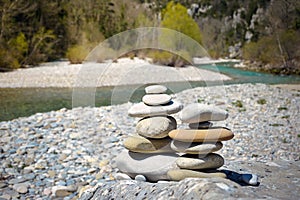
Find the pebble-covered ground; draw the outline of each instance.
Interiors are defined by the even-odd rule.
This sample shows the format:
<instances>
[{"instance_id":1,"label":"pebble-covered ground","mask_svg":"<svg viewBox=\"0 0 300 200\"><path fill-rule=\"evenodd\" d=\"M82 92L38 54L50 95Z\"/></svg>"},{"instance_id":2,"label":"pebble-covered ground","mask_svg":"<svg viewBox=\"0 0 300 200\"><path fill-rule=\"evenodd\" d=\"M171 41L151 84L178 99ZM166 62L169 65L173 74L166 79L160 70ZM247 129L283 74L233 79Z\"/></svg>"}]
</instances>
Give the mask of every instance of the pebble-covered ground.
<instances>
[{"instance_id":1,"label":"pebble-covered ground","mask_svg":"<svg viewBox=\"0 0 300 200\"><path fill-rule=\"evenodd\" d=\"M230 80L231 78L223 74L206 70L191 66L177 68L159 65L155 65L150 63L146 60L136 58L132 59L126 58L122 58L112 63L95 63L73 64L69 64L69 62L54 62L46 63L38 67L19 69L6 73L0 73L0 88L23 88L72 87L97 87L123 85L136 84L143 85L148 83L176 82L199 81L213 81Z\"/></svg>"},{"instance_id":2,"label":"pebble-covered ground","mask_svg":"<svg viewBox=\"0 0 300 200\"><path fill-rule=\"evenodd\" d=\"M81 192L100 183L104 183L114 179L118 170L113 159L123 150L122 143L123 139L129 134L134 133L137 120L127 116L127 111L132 104L128 104L96 108L75 108L71 110L63 109L46 113L39 113L26 118L21 118L6 122L0 122L0 199L50 199L62 197L66 199L76 199ZM300 144L300 91L282 89L262 84L245 84L241 85L218 86L192 89L184 91L175 95L176 99L186 105L193 102L199 102L217 105L228 110L230 116L223 124L219 123L215 124L228 127L236 134L233 140L224 142L224 148L219 152L226 160L225 167L230 168L230 162L258 162L271 166L276 160L293 162L299 160ZM180 128L185 126L179 124Z\"/></svg>"}]
</instances>

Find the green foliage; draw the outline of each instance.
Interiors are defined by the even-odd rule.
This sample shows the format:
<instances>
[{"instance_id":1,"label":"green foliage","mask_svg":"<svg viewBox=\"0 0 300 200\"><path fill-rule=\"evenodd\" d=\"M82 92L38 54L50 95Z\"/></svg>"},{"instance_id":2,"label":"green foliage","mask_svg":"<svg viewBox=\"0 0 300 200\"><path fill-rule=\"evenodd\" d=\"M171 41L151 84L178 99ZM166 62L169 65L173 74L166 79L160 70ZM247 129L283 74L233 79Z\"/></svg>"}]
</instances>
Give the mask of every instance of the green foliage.
<instances>
[{"instance_id":1,"label":"green foliage","mask_svg":"<svg viewBox=\"0 0 300 200\"><path fill-rule=\"evenodd\" d=\"M29 49L28 54L24 62L31 65L36 65L41 62L46 61L47 61L48 57L48 55L50 55L54 52L53 46L55 43L56 36L54 34L52 30L47 30L43 27L41 27L33 36L29 42Z\"/></svg>"},{"instance_id":2,"label":"green foliage","mask_svg":"<svg viewBox=\"0 0 300 200\"><path fill-rule=\"evenodd\" d=\"M257 103L261 105L262 105L266 104L266 100L264 99L261 99L257 100Z\"/></svg>"},{"instance_id":3,"label":"green foliage","mask_svg":"<svg viewBox=\"0 0 300 200\"><path fill-rule=\"evenodd\" d=\"M242 101L238 100L234 102L232 102L232 105L236 106L234 107L242 108L243 106L243 105Z\"/></svg>"},{"instance_id":4,"label":"green foliage","mask_svg":"<svg viewBox=\"0 0 300 200\"><path fill-rule=\"evenodd\" d=\"M11 52L6 49L0 48L0 71L4 71L12 69L15 69L20 67L20 65L19 61L15 58Z\"/></svg>"},{"instance_id":5,"label":"green foliage","mask_svg":"<svg viewBox=\"0 0 300 200\"><path fill-rule=\"evenodd\" d=\"M190 37L195 40L199 43L201 44L202 42L202 38L201 33L199 27L195 21L188 15L187 10L185 7L178 3L174 3L172 0L169 4L168 2L166 9L164 9L162 13L162 17L163 19L161 23L162 27L172 29L180 32Z\"/></svg>"},{"instance_id":6,"label":"green foliage","mask_svg":"<svg viewBox=\"0 0 300 200\"><path fill-rule=\"evenodd\" d=\"M296 63L300 61L300 33L292 30L282 31L281 33L275 34L271 36L266 36L261 38L256 42L251 42L244 45L243 50L243 58L247 60L262 62L264 64L271 64L271 72L275 73L279 73L283 70L286 70L287 72L291 71L294 73L300 73L300 66Z\"/></svg>"},{"instance_id":7,"label":"green foliage","mask_svg":"<svg viewBox=\"0 0 300 200\"><path fill-rule=\"evenodd\" d=\"M280 106L282 107L278 107L278 111L287 110L289 109L286 107Z\"/></svg>"},{"instance_id":8,"label":"green foliage","mask_svg":"<svg viewBox=\"0 0 300 200\"><path fill-rule=\"evenodd\" d=\"M25 36L23 33L19 33L19 35L15 38L13 38L9 40L7 46L6 44L2 44L0 48L0 68L5 69L15 69L20 67L23 63L25 57L28 50L28 44L26 40Z\"/></svg>"},{"instance_id":9,"label":"green foliage","mask_svg":"<svg viewBox=\"0 0 300 200\"><path fill-rule=\"evenodd\" d=\"M137 3L131 0L115 1L117 0L65 0L61 1L53 0L21 0L15 1L10 0L1 2L0 14L1 18L0 29L0 48L1 68L17 68L23 65L35 65L41 62L55 60L66 56L67 50L69 54L74 51L73 47L77 45L90 46L95 46L105 39L105 37L109 37L115 34L128 29L134 26L136 16L140 13L145 13L142 8L138 8Z\"/></svg>"},{"instance_id":10,"label":"green foliage","mask_svg":"<svg viewBox=\"0 0 300 200\"><path fill-rule=\"evenodd\" d=\"M158 50L151 50L145 55L148 57L152 59L154 63L163 65L170 66L181 67L189 64L189 62L184 58L188 58L189 56L188 52L178 52L179 55L174 54L166 51ZM182 56L182 57L180 56L181 54Z\"/></svg>"},{"instance_id":11,"label":"green foliage","mask_svg":"<svg viewBox=\"0 0 300 200\"><path fill-rule=\"evenodd\" d=\"M81 45L76 45L68 49L67 53L66 55L71 64L81 64L84 60L88 54L89 52L87 48Z\"/></svg>"},{"instance_id":12,"label":"green foliage","mask_svg":"<svg viewBox=\"0 0 300 200\"><path fill-rule=\"evenodd\" d=\"M20 56L25 56L26 52L27 54L28 48L28 44L26 40L26 38L24 34L24 33L21 32L16 38L14 38L8 42L9 45L16 49L16 50Z\"/></svg>"}]
</instances>

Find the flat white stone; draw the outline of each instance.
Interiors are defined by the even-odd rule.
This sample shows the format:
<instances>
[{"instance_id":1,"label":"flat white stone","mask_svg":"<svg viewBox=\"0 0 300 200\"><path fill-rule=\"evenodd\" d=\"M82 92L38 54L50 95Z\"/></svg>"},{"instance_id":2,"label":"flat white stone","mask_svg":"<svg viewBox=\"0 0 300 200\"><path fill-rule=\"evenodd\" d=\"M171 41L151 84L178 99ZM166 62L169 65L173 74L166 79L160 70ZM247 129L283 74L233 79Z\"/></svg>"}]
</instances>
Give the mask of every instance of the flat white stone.
<instances>
[{"instance_id":1,"label":"flat white stone","mask_svg":"<svg viewBox=\"0 0 300 200\"><path fill-rule=\"evenodd\" d=\"M152 106L154 106L166 104L170 102L172 98L171 97L170 95L166 94L150 94L143 96L142 101L146 104Z\"/></svg>"},{"instance_id":2,"label":"flat white stone","mask_svg":"<svg viewBox=\"0 0 300 200\"><path fill-rule=\"evenodd\" d=\"M176 164L182 169L213 169L221 167L224 163L224 161L223 157L217 154L211 153L203 157L202 157L199 155L192 155L188 154L181 157L176 160Z\"/></svg>"},{"instance_id":3,"label":"flat white stone","mask_svg":"<svg viewBox=\"0 0 300 200\"><path fill-rule=\"evenodd\" d=\"M208 121L219 121L227 119L228 116L228 112L215 106L211 105L202 104L196 103L192 103L194 104L190 104L183 109L180 113L179 116L182 122L187 123L196 123Z\"/></svg>"},{"instance_id":4,"label":"flat white stone","mask_svg":"<svg viewBox=\"0 0 300 200\"><path fill-rule=\"evenodd\" d=\"M182 142L174 140L171 143L171 149L177 152L192 154L205 154L213 152L220 150L223 146L224 145L220 142L210 143L200 143Z\"/></svg>"},{"instance_id":5,"label":"flat white stone","mask_svg":"<svg viewBox=\"0 0 300 200\"><path fill-rule=\"evenodd\" d=\"M151 86L147 86L145 89L145 92L148 94L161 94L166 92L167 91L167 87L166 87L162 85L149 85Z\"/></svg>"},{"instance_id":6,"label":"flat white stone","mask_svg":"<svg viewBox=\"0 0 300 200\"><path fill-rule=\"evenodd\" d=\"M128 151L123 151L117 156L116 161L117 166L120 171L127 174L134 179L138 175L142 175L146 177L148 181L168 180L167 172L172 169L179 169L175 162L178 157L178 155L174 153L164 154L151 154L135 153Z\"/></svg>"},{"instance_id":7,"label":"flat white stone","mask_svg":"<svg viewBox=\"0 0 300 200\"><path fill-rule=\"evenodd\" d=\"M117 181L118 180L132 180L131 177L130 178L127 174L123 173L117 173L115 176Z\"/></svg>"},{"instance_id":8,"label":"flat white stone","mask_svg":"<svg viewBox=\"0 0 300 200\"><path fill-rule=\"evenodd\" d=\"M151 116L168 115L176 113L180 111L183 107L184 106L180 103L176 101L172 101L167 104L162 106L149 106L147 105L142 102L134 105L129 109L128 114L129 116L134 117L144 117Z\"/></svg>"}]
</instances>

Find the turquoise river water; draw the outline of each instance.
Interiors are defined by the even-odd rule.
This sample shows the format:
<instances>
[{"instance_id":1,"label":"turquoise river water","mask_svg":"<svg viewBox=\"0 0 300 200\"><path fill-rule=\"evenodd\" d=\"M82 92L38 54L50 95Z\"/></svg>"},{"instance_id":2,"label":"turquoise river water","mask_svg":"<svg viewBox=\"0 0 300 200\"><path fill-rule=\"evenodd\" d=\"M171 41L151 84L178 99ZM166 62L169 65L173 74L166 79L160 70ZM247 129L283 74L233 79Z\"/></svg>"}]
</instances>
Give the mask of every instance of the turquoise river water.
<instances>
[{"instance_id":1,"label":"turquoise river water","mask_svg":"<svg viewBox=\"0 0 300 200\"><path fill-rule=\"evenodd\" d=\"M38 112L46 112L63 108L72 108L72 100L73 88L2 88L0 91L0 121L5 121L20 117L31 115ZM224 63L216 66L208 65L202 65L197 67L220 72L230 76L233 79L222 83L226 85L230 84L255 83L278 84L300 84L300 76L282 76L265 73L261 73L243 70L231 67L231 65ZM126 98L114 99L114 103L110 100L115 87L103 87L96 89L95 98L95 106L104 106L114 104L124 103L128 101ZM133 102L138 102L144 93L144 86L134 91L129 100ZM172 84L173 92L178 92L187 88L180 83L167 83L166 86ZM136 86L123 86L117 88L125 94L131 91ZM206 83L202 82L192 82L189 84L193 87L200 87L206 86ZM216 85L220 83L215 83Z\"/></svg>"}]
</instances>

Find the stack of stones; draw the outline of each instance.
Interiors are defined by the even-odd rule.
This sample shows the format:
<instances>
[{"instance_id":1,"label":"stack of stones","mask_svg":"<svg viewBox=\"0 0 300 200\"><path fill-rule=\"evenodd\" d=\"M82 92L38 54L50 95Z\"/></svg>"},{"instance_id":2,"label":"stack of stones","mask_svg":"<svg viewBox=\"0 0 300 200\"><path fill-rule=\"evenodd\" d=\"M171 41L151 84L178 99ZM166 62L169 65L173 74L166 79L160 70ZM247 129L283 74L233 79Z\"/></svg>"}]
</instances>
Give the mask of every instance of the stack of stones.
<instances>
[{"instance_id":1,"label":"stack of stones","mask_svg":"<svg viewBox=\"0 0 300 200\"><path fill-rule=\"evenodd\" d=\"M224 141L232 139L234 135L229 129L221 127L213 127L213 123L209 121L221 121L227 119L228 115L228 112L215 106L203 104L196 103L186 106L180 113L179 119L184 123L188 123L189 129L180 129L169 131L169 137L173 139L171 143L171 147L175 152L184 153L176 161L177 166L182 169L192 170L196 170L195 173L204 172L202 173L211 172L224 165L224 160L222 156L213 152L220 150L223 146L222 141ZM180 179L193 174L193 172L181 170L171 170L168 174L171 179Z\"/></svg>"},{"instance_id":2,"label":"stack of stones","mask_svg":"<svg viewBox=\"0 0 300 200\"><path fill-rule=\"evenodd\" d=\"M129 116L143 118L137 122L136 130L136 134L125 139L124 144L126 150L121 153L117 158L117 166L119 170L132 178L144 177L144 180L154 181L165 180L181 180L188 177L221 177L225 178L226 174L216 171L210 171L216 169L224 164L224 159L219 155L211 152L217 151L223 147L221 141L233 138L233 134L229 129L211 127L212 124L207 121L222 120L228 118L228 112L215 107L199 104L192 104L183 109L182 104L172 100L171 96L165 94L167 87L160 85L153 85L145 88L146 94L142 99L143 102L133 105L128 112ZM177 129L177 124L175 119L169 115L179 112L181 109L180 118L183 122L187 122L192 129L187 130Z\"/></svg>"}]
</instances>

